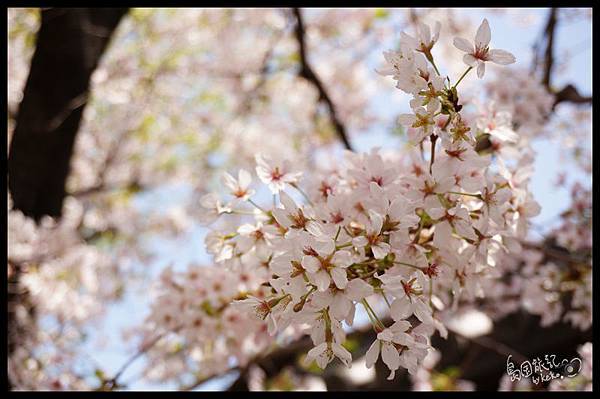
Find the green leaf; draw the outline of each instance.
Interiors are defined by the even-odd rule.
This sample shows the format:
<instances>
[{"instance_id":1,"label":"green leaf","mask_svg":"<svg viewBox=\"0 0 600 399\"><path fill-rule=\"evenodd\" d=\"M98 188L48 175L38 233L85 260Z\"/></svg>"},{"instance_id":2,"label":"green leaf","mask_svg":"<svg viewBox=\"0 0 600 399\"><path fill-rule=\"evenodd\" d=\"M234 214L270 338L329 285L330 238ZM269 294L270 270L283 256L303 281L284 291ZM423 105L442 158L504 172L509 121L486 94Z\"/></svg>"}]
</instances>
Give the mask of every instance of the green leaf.
<instances>
[{"instance_id":1,"label":"green leaf","mask_svg":"<svg viewBox=\"0 0 600 399\"><path fill-rule=\"evenodd\" d=\"M380 8L377 8L375 12L375 18L379 19L383 19L387 18L390 14L388 10Z\"/></svg>"},{"instance_id":2,"label":"green leaf","mask_svg":"<svg viewBox=\"0 0 600 399\"><path fill-rule=\"evenodd\" d=\"M94 372L94 374L101 382L105 381L105 376L104 372L100 369L96 369Z\"/></svg>"}]
</instances>

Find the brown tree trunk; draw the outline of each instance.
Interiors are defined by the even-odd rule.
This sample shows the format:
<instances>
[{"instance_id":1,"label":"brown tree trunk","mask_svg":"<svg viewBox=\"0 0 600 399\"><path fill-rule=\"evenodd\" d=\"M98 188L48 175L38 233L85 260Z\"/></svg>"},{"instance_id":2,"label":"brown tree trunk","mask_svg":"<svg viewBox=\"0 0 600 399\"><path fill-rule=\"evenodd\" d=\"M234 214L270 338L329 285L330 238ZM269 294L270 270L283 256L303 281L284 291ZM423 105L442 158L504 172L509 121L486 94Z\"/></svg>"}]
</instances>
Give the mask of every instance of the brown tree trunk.
<instances>
[{"instance_id":1,"label":"brown tree trunk","mask_svg":"<svg viewBox=\"0 0 600 399\"><path fill-rule=\"evenodd\" d=\"M75 139L87 99L90 77L105 49L113 32L127 9L117 8L91 9L87 8L67 9L55 9L41 10L41 25L37 35L36 48L31 63L31 67L17 115L15 129L10 145L8 164L8 184L13 202L13 207L38 220L45 215L60 217L65 194L65 182L67 177Z\"/></svg>"}]
</instances>

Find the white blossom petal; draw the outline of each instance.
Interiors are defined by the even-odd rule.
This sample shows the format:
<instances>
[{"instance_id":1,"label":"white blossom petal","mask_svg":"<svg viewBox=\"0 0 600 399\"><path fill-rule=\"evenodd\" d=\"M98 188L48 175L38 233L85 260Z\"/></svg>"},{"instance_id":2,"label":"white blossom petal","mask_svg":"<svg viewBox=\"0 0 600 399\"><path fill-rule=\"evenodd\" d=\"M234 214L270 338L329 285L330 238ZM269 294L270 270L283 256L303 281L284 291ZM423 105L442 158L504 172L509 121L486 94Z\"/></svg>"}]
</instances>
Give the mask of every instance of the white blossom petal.
<instances>
[{"instance_id":1,"label":"white blossom petal","mask_svg":"<svg viewBox=\"0 0 600 399\"><path fill-rule=\"evenodd\" d=\"M386 365L391 369L389 370L395 370L399 368L400 364L400 356L397 349L390 343L386 342L382 343L381 353L382 359Z\"/></svg>"},{"instance_id":2,"label":"white blossom petal","mask_svg":"<svg viewBox=\"0 0 600 399\"><path fill-rule=\"evenodd\" d=\"M463 38L459 37L455 37L453 43L456 48L467 53L474 53L475 50L473 44L469 41Z\"/></svg>"},{"instance_id":3,"label":"white blossom petal","mask_svg":"<svg viewBox=\"0 0 600 399\"><path fill-rule=\"evenodd\" d=\"M477 74L478 78L483 78L483 77L485 73L485 62L481 61L479 61L479 63L477 67Z\"/></svg>"},{"instance_id":4,"label":"white blossom petal","mask_svg":"<svg viewBox=\"0 0 600 399\"><path fill-rule=\"evenodd\" d=\"M488 60L495 63L502 65L506 65L511 64L516 62L515 56L511 53L507 51L499 49L493 49L488 51Z\"/></svg>"},{"instance_id":5,"label":"white blossom petal","mask_svg":"<svg viewBox=\"0 0 600 399\"><path fill-rule=\"evenodd\" d=\"M365 360L365 364L367 368L369 368L373 367L379 356L380 349L381 343L380 341L376 339L371 345L366 354Z\"/></svg>"},{"instance_id":6,"label":"white blossom petal","mask_svg":"<svg viewBox=\"0 0 600 399\"><path fill-rule=\"evenodd\" d=\"M336 267L331 270L331 276L335 284L338 288L343 289L345 288L348 282L346 270L341 268Z\"/></svg>"},{"instance_id":7,"label":"white blossom petal","mask_svg":"<svg viewBox=\"0 0 600 399\"><path fill-rule=\"evenodd\" d=\"M479 27L475 37L475 45L480 48L483 48L489 45L491 38L491 33L488 21L484 19Z\"/></svg>"}]
</instances>

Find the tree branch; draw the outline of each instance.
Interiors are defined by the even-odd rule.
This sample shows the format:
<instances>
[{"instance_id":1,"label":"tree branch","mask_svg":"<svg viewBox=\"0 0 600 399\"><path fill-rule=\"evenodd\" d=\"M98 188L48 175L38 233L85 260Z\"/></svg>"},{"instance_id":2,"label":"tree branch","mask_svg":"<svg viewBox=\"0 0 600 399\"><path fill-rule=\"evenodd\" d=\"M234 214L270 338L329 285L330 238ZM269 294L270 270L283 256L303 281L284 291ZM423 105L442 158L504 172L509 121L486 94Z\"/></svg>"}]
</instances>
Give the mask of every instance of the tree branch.
<instances>
[{"instance_id":1,"label":"tree branch","mask_svg":"<svg viewBox=\"0 0 600 399\"><path fill-rule=\"evenodd\" d=\"M593 100L592 96L582 96L578 91L575 86L571 84L567 84L563 89L555 93L555 101L553 105L553 108L558 104L562 102L569 102L577 104L591 104Z\"/></svg>"},{"instance_id":2,"label":"tree branch","mask_svg":"<svg viewBox=\"0 0 600 399\"><path fill-rule=\"evenodd\" d=\"M544 69L543 73L542 82L550 91L551 89L551 80L552 70L554 62L553 49L554 51L554 36L557 23L556 8L552 7L550 11L544 32L544 35L546 39L546 46L544 60Z\"/></svg>"},{"instance_id":3,"label":"tree branch","mask_svg":"<svg viewBox=\"0 0 600 399\"><path fill-rule=\"evenodd\" d=\"M542 78L541 82L547 89L551 93L555 94L555 101L553 105L553 110L560 102L569 102L577 104L592 104L592 96L582 96L573 84L568 84L560 90L553 89L552 84L552 73L554 65L554 42L556 30L558 24L557 9L553 7L549 12L542 39L545 40L546 44L544 55L544 61ZM538 58L537 53L540 42L534 45L534 69Z\"/></svg>"},{"instance_id":4,"label":"tree branch","mask_svg":"<svg viewBox=\"0 0 600 399\"><path fill-rule=\"evenodd\" d=\"M16 114L16 125L10 144L8 164L8 183L13 202L13 207L38 220L45 215L61 216L65 190L65 182L68 175L75 139L87 100L90 78L107 46L112 33L127 10L123 8L90 9L86 8L60 9L53 8L41 10L41 23L27 81L23 93L23 99Z\"/></svg>"},{"instance_id":5,"label":"tree branch","mask_svg":"<svg viewBox=\"0 0 600 399\"><path fill-rule=\"evenodd\" d=\"M144 354L155 345L167 334L165 333L159 333L156 337L140 347L137 352L130 357L125 362L118 370L112 378L102 381L102 383L98 390L113 390L122 386L118 382L118 380L121 376L127 369L132 363ZM180 326L174 330L175 331L179 330Z\"/></svg>"},{"instance_id":6,"label":"tree branch","mask_svg":"<svg viewBox=\"0 0 600 399\"><path fill-rule=\"evenodd\" d=\"M322 82L316 74L308 61L305 38L305 28L302 16L300 10L297 8L293 8L293 12L296 19L295 34L299 47L301 69L298 75L304 78L314 86L318 90L319 96L319 100L324 102L328 109L335 129L339 137L347 149L353 151L352 147L348 139L346 127L341 121L337 113L336 108L331 99Z\"/></svg>"}]
</instances>

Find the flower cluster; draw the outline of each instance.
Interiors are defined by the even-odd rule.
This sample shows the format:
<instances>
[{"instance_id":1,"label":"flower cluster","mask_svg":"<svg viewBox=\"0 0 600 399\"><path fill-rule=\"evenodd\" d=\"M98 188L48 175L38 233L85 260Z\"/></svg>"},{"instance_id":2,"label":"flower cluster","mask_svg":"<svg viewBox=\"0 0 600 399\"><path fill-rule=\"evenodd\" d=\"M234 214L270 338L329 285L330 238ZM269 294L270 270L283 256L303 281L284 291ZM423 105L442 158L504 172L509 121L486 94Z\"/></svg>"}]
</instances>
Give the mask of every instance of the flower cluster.
<instances>
[{"instance_id":1,"label":"flower cluster","mask_svg":"<svg viewBox=\"0 0 600 399\"><path fill-rule=\"evenodd\" d=\"M122 288L121 281L123 274L111 257L95 246L82 240L78 231L83 213L82 205L70 198L66 203L63 219L59 222L48 217L36 222L19 211L10 210L11 202L9 197L8 254L8 307L12 317L9 331L11 342L16 342L16 347L9 357L9 372L11 380L17 389L43 388L48 389L84 389L88 386L83 379L73 372L76 345L84 339L83 325L104 312L106 303L119 297ZM35 315L39 313L45 316L39 320Z\"/></svg>"},{"instance_id":2,"label":"flower cluster","mask_svg":"<svg viewBox=\"0 0 600 399\"><path fill-rule=\"evenodd\" d=\"M523 299L524 306L531 312L542 315L542 324L549 324L562 319L571 323L574 327L585 330L592 326L592 268L591 213L592 209L591 192L576 183L572 190L573 202L570 208L561 214L561 224L551 232L549 237L540 249L537 257L539 264L523 271L527 273L524 286Z\"/></svg>"},{"instance_id":3,"label":"flower cluster","mask_svg":"<svg viewBox=\"0 0 600 399\"><path fill-rule=\"evenodd\" d=\"M437 330L444 337L447 331L436 312L483 295L481 282L499 258L516 239L523 236L527 218L536 213L527 211L535 204L526 191L526 179L516 180L507 167L493 168L491 156L478 153L475 132L480 130L462 117L456 82L450 87L449 79L440 76L430 51L438 39L439 26L431 35L430 27L422 25L416 38L403 34L399 52L384 53L391 67L383 72L393 75L398 88L414 96L411 105L414 113L401 115L400 121L416 130L417 143L429 138L432 147L428 160L413 150L394 159L382 156L377 149L365 154L346 153L343 166L311 175L305 192L300 186L302 175L284 160L257 156L256 175L273 195L273 206L269 208L254 201L249 172L239 171L238 180L229 175L225 178L231 200L223 201L215 194L208 194L202 202L213 220L224 214L236 216L231 222L225 221L207 236L207 248L216 261L232 269L254 267L257 272L267 270L270 295L265 298L250 297L235 302L235 306L247 310L267 322L269 332L274 334L294 325L308 332L315 344L306 357L323 368L336 357L349 366L352 358L345 346L344 324L352 326L358 303L363 307L378 336L367 351L366 364L371 368L380 356L391 372L389 378L401 367L414 374L430 348L430 336ZM373 302L381 300L388 304L390 320L380 317ZM235 225L243 215L253 216L253 222ZM485 20L479 31L488 31L484 52L489 41L489 29ZM510 141L515 133L497 136ZM490 60L482 55L479 62Z\"/></svg>"},{"instance_id":4,"label":"flower cluster","mask_svg":"<svg viewBox=\"0 0 600 399\"><path fill-rule=\"evenodd\" d=\"M419 387L434 388L436 352L430 352L430 336L463 310L476 307L495 319L522 308L541 317L543 326L564 320L583 330L591 327L591 190L577 185L572 190L573 204L545 243L525 242L530 219L541 211L528 188L533 171L535 140L550 135L561 140L560 163L570 154L587 175L591 173L590 110L578 104L555 103L555 95L518 67L486 69L486 63L507 64L514 62L512 54L492 48L490 27L485 19L472 40L466 40L473 25L450 9L388 10L326 10L305 13L306 49L313 67L330 96L339 118L352 134L373 126L372 95L386 79L368 79L364 55L380 40L395 31L385 20L416 27L414 34L402 33L398 50L384 53L388 67L380 71L393 77L396 87L411 96L410 111L399 118L415 148L346 155L344 164L323 171L318 161L335 154L335 132L317 89L298 73L298 43L285 10L131 10L121 23L91 81L91 94L76 142L62 220L36 222L9 208L9 311L14 320L9 326L9 378L15 389L88 389L90 381L72 367L75 363L94 368L77 348L91 322L102 314L107 302L133 287L121 273L139 257L140 276L147 275L152 246L145 245L149 235L163 239L180 234L198 218L215 227L205 240L215 264L205 267L191 265L186 272L165 271L160 278L158 295L141 330L143 339L139 348L148 356L145 376L153 380L202 380L236 366L253 365L254 355L308 333L315 344L307 357L323 367L336 356L348 365L352 359L344 338L348 327L368 317L378 337L368 347L367 365L372 366L380 357L392 372L406 367ZM10 9L9 142L40 23L39 9ZM176 181L195 191L183 205L163 213L164 201L147 209L149 190ZM257 387L322 386L284 369L277 383L262 384L257 366L252 369ZM227 199L214 193L203 197L216 174L233 166L246 169L223 176ZM455 387L468 388L469 384L448 373ZM486 81L465 79L473 68ZM476 99L472 88L483 88L484 101ZM210 79L194 79L200 72Z\"/></svg>"},{"instance_id":5,"label":"flower cluster","mask_svg":"<svg viewBox=\"0 0 600 399\"><path fill-rule=\"evenodd\" d=\"M591 196L589 191L577 184L572 188L573 203L561 216L561 223L549 232L545 241L538 243L523 240L517 245L524 247L519 253L513 252L504 256L493 270L492 278L484 282L484 290L488 299L483 307L487 314L494 318L500 318L521 308L532 314L539 315L541 326L548 326L560 321L570 322L573 327L585 331L592 326L592 268L591 219Z\"/></svg>"},{"instance_id":6,"label":"flower cluster","mask_svg":"<svg viewBox=\"0 0 600 399\"><path fill-rule=\"evenodd\" d=\"M143 337L139 348L148 348L147 355L151 360L145 371L146 376L152 380L179 379L194 372L197 377L207 377L225 372L229 367L229 361L233 357L238 365L243 366L254 356L266 348L274 340L267 332L267 326L248 313L229 305L232 300L244 298L251 294L257 298L265 298L269 293L268 288L260 285L268 277L265 270L260 271L241 270L237 273L191 264L185 272L175 272L169 267L163 271L157 284L156 298L152 303L151 309L143 324ZM191 358L194 362L193 368L186 362Z\"/></svg>"}]
</instances>

